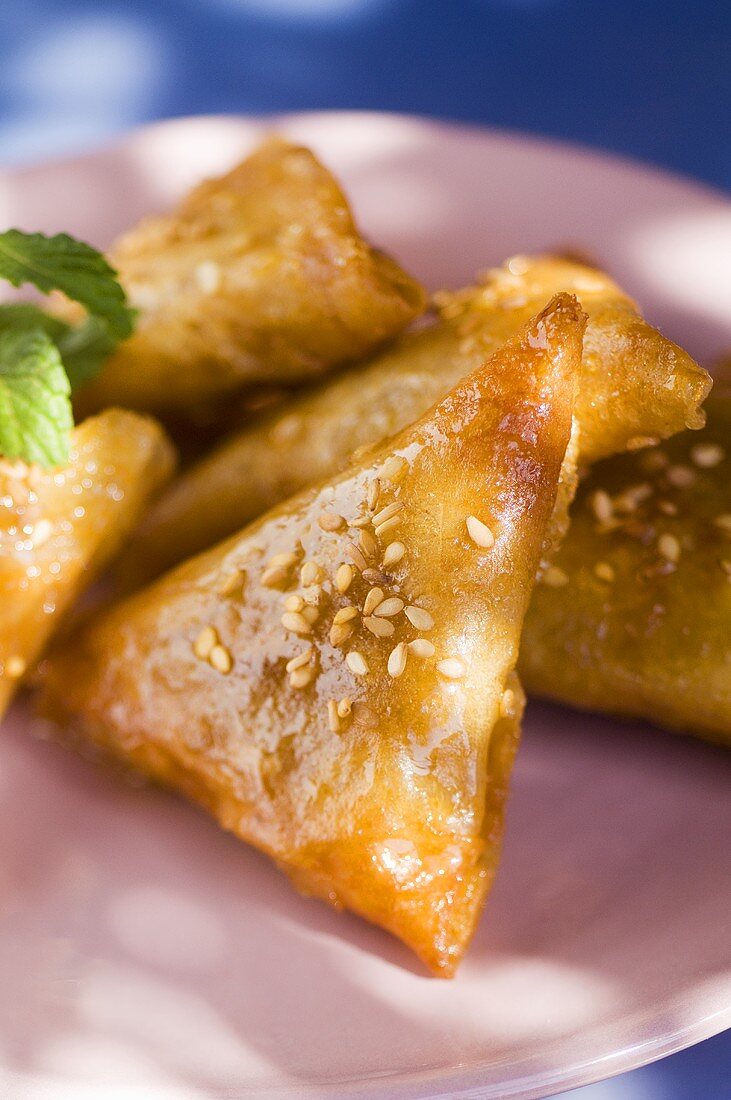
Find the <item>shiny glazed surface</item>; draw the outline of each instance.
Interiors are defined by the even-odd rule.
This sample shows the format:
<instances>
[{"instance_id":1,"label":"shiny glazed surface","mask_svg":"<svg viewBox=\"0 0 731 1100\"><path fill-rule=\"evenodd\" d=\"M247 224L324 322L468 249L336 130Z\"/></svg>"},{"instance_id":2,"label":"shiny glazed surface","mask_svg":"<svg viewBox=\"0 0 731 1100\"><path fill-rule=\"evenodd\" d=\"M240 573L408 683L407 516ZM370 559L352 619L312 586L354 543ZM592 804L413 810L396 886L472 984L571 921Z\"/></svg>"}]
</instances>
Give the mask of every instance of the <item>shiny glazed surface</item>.
<instances>
[{"instance_id":1,"label":"shiny glazed surface","mask_svg":"<svg viewBox=\"0 0 731 1100\"><path fill-rule=\"evenodd\" d=\"M195 406L199 401L254 383L290 382L315 377L339 364L361 358L406 326L425 306L424 290L388 257L368 246L357 232L347 201L336 181L308 149L272 139L227 174L194 187L171 214L146 218L113 245L108 255L140 316L137 332L118 349L100 376L80 395L80 407L93 410L113 403L144 410Z\"/></svg>"},{"instance_id":2,"label":"shiny glazed surface","mask_svg":"<svg viewBox=\"0 0 731 1100\"><path fill-rule=\"evenodd\" d=\"M331 480L283 504L239 535L181 567L82 630L49 660L42 709L97 746L206 805L223 825L271 855L303 890L352 909L404 939L436 974L451 976L471 937L496 867L508 777L516 746L523 697L514 674L519 640L570 434L585 317L570 295L558 295L526 331L463 381L419 421Z\"/></svg>"},{"instance_id":3,"label":"shiny glazed surface","mask_svg":"<svg viewBox=\"0 0 731 1100\"><path fill-rule=\"evenodd\" d=\"M702 423L699 407L709 388L709 378L688 355L645 321L634 304L606 274L585 265L553 257L518 257L485 274L483 286L438 296L440 317L419 332L402 337L395 346L368 363L293 401L232 437L179 478L146 518L121 570L126 584L133 586L228 535L306 485L342 469L356 447L371 444L403 428L515 334L559 291L575 292L588 316L576 413L580 462L587 462ZM565 485L569 499L574 485Z\"/></svg>"},{"instance_id":4,"label":"shiny glazed surface","mask_svg":"<svg viewBox=\"0 0 731 1100\"><path fill-rule=\"evenodd\" d=\"M527 690L578 707L637 717L731 745L731 396L709 399L707 428L691 435L686 433L637 455L618 457L597 465L581 487L573 508L570 529L552 570L535 589L521 648L521 671Z\"/></svg>"},{"instance_id":5,"label":"shiny glazed surface","mask_svg":"<svg viewBox=\"0 0 731 1100\"><path fill-rule=\"evenodd\" d=\"M48 470L18 462L0 459L0 717L25 671L31 668L68 608L114 556L137 523L150 500L171 475L174 465L173 449L160 427L153 420L114 408L83 422L73 433L70 463L66 467Z\"/></svg>"}]
</instances>

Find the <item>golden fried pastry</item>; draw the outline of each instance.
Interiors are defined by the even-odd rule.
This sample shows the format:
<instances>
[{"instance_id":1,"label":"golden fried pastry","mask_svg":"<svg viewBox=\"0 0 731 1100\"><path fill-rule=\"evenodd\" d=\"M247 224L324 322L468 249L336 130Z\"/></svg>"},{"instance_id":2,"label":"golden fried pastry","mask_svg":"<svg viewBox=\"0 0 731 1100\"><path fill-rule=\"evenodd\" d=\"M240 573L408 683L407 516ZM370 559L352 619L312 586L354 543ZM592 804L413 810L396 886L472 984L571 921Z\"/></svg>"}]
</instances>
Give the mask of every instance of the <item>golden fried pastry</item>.
<instances>
[{"instance_id":1,"label":"golden fried pastry","mask_svg":"<svg viewBox=\"0 0 731 1100\"><path fill-rule=\"evenodd\" d=\"M521 671L527 690L577 707L637 717L731 745L731 396L709 401L707 427L696 435L682 434L662 447L600 463L578 493L567 538L555 562L535 590L521 648Z\"/></svg>"},{"instance_id":2,"label":"golden fried pastry","mask_svg":"<svg viewBox=\"0 0 731 1100\"><path fill-rule=\"evenodd\" d=\"M467 377L418 422L331 479L298 495L225 543L179 567L150 588L119 604L64 644L49 660L42 709L86 740L200 802L226 827L269 854L303 891L356 911L404 940L436 974L451 976L468 943L495 872L509 771L517 743L522 697L514 672L520 635L569 438L584 319L575 298L562 294L486 367Z\"/></svg>"},{"instance_id":3,"label":"golden fried pastry","mask_svg":"<svg viewBox=\"0 0 731 1100\"><path fill-rule=\"evenodd\" d=\"M0 717L24 673L36 660L70 604L106 565L138 522L146 505L173 472L173 449L159 426L150 419L120 410L111 410L84 422L72 432L70 461L66 467L48 470L0 458L0 662Z\"/></svg>"},{"instance_id":4,"label":"golden fried pastry","mask_svg":"<svg viewBox=\"0 0 731 1100\"><path fill-rule=\"evenodd\" d=\"M435 401L521 329L554 293L564 290L576 293L589 317L584 343L583 370L576 411L581 461L585 463L703 423L699 407L709 388L709 377L681 350L643 320L636 307L603 272L561 259L519 257L487 275L484 286L441 297L440 320L417 333L409 334L372 362L332 381L244 429L184 474L163 497L146 520L124 566L124 582L130 587L150 579L174 563L216 542L299 489L342 468L355 448L383 439L417 418Z\"/></svg>"},{"instance_id":5,"label":"golden fried pastry","mask_svg":"<svg viewBox=\"0 0 731 1100\"><path fill-rule=\"evenodd\" d=\"M113 246L108 256L140 317L135 334L118 347L103 371L80 395L82 409L118 404L133 408L163 410L194 406L201 401L250 384L292 382L319 376L337 365L363 357L404 328L424 308L424 290L385 255L369 247L359 235L345 197L332 176L307 149L273 139L223 177L205 182L187 195L171 215L145 219Z\"/></svg>"}]
</instances>

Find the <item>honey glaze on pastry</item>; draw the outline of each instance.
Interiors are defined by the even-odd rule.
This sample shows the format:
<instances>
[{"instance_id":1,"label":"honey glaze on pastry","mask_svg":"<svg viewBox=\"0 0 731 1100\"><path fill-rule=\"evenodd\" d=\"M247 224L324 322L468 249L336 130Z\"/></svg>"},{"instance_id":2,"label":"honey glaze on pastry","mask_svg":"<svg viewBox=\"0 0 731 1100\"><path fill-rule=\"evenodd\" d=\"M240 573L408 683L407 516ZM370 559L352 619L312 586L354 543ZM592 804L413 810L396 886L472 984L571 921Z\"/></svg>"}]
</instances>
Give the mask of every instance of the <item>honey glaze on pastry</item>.
<instances>
[{"instance_id":1,"label":"honey glaze on pastry","mask_svg":"<svg viewBox=\"0 0 731 1100\"><path fill-rule=\"evenodd\" d=\"M623 456L598 464L582 486L573 509L569 534L555 561L535 590L521 650L521 671L528 690L582 708L638 717L731 746L731 396L718 396L707 402L707 427L696 434L683 433L663 445L632 456Z\"/></svg>"},{"instance_id":2,"label":"honey glaze on pastry","mask_svg":"<svg viewBox=\"0 0 731 1100\"><path fill-rule=\"evenodd\" d=\"M136 333L117 348L102 372L79 396L80 407L91 411L112 403L138 409L163 411L196 407L203 401L254 384L290 383L317 377L340 364L363 357L397 333L424 309L425 293L393 260L371 247L360 236L340 186L309 150L273 138L224 176L206 181L189 193L172 213L145 219L113 245L108 256L133 304L140 310Z\"/></svg>"},{"instance_id":3,"label":"honey glaze on pastry","mask_svg":"<svg viewBox=\"0 0 731 1100\"><path fill-rule=\"evenodd\" d=\"M584 343L581 378L575 411L582 465L612 453L641 447L688 427L700 428L704 420L699 408L711 384L708 376L690 357L645 321L636 306L604 272L550 256L519 256L486 273L480 286L438 296L439 314L434 323L408 334L365 366L354 369L238 431L175 482L146 519L119 573L128 589L150 579L178 561L219 541L299 489L343 468L357 446L370 446L408 425L523 328L556 292L575 293L588 317ZM574 486L564 486L569 498Z\"/></svg>"},{"instance_id":4,"label":"honey glaze on pastry","mask_svg":"<svg viewBox=\"0 0 731 1100\"><path fill-rule=\"evenodd\" d=\"M574 297L559 294L527 328L418 421L340 474L283 504L235 537L190 561L80 630L49 660L41 708L85 740L205 805L222 825L269 854L302 891L351 909L403 939L436 975L451 976L463 956L495 874L509 774L518 739L522 694L514 672L523 620L539 562L570 434L585 318Z\"/></svg>"},{"instance_id":5,"label":"honey glaze on pastry","mask_svg":"<svg viewBox=\"0 0 731 1100\"><path fill-rule=\"evenodd\" d=\"M46 469L17 460L0 459L0 718L24 674L30 669L73 601L100 573L138 523L143 510L173 472L174 450L160 427L153 420L114 408L84 422L72 433L70 461L63 467Z\"/></svg>"}]
</instances>

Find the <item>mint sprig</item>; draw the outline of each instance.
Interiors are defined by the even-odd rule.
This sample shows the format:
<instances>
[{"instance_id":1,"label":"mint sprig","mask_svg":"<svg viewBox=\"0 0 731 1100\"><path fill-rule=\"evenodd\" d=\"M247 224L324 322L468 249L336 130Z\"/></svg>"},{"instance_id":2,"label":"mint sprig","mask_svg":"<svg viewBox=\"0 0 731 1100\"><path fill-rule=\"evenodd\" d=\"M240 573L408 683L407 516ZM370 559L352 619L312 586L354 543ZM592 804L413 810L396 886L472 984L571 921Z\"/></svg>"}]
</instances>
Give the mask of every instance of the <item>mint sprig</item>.
<instances>
[{"instance_id":1,"label":"mint sprig","mask_svg":"<svg viewBox=\"0 0 731 1100\"><path fill-rule=\"evenodd\" d=\"M59 291L85 307L89 314L105 322L111 335L122 340L132 334L135 313L128 306L124 292L116 278L116 273L101 253L87 244L64 233L49 237L39 233L26 234L14 228L0 234L0 277L17 287L28 282L44 293Z\"/></svg>"},{"instance_id":2,"label":"mint sprig","mask_svg":"<svg viewBox=\"0 0 731 1100\"><path fill-rule=\"evenodd\" d=\"M27 331L6 330L0 334L0 449L5 457L22 459L26 462L52 466L69 461L69 433L73 426L70 398L70 384L57 347L49 335L38 328Z\"/></svg>"},{"instance_id":3,"label":"mint sprig","mask_svg":"<svg viewBox=\"0 0 731 1100\"><path fill-rule=\"evenodd\" d=\"M0 455L50 467L68 461L70 432L73 426L70 390L93 378L120 341L133 333L135 315L112 268L98 250L63 233L51 237L12 229L0 234L0 276L16 287L28 282L44 293L59 291L85 308L88 316L80 325L72 326L30 303L0 303Z\"/></svg>"}]
</instances>

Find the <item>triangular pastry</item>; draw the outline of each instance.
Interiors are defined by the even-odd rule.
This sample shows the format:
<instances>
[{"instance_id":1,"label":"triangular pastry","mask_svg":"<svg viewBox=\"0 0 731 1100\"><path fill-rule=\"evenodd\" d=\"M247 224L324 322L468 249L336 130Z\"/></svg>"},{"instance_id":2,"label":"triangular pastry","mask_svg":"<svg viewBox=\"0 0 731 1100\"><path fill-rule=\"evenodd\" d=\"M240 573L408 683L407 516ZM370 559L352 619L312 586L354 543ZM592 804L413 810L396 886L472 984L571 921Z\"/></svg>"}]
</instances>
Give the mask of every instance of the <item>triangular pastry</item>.
<instances>
[{"instance_id":1,"label":"triangular pastry","mask_svg":"<svg viewBox=\"0 0 731 1100\"><path fill-rule=\"evenodd\" d=\"M81 408L94 410L113 403L139 409L167 410L198 406L204 400L252 384L292 383L319 376L339 364L361 358L400 331L425 308L425 291L392 260L367 244L359 234L340 186L309 150L273 138L223 177L206 181L188 194L171 214L145 219L113 245L108 255L130 299L140 312L136 332L119 346L99 376L78 396Z\"/></svg>"},{"instance_id":2,"label":"triangular pastry","mask_svg":"<svg viewBox=\"0 0 731 1100\"><path fill-rule=\"evenodd\" d=\"M81 738L204 804L225 827L269 854L302 890L358 912L403 939L437 975L451 976L468 943L495 873L509 772L517 743L522 697L514 672L519 641L570 434L585 319L574 297L560 294L517 338L456 387L420 420L326 483L301 493L226 542L181 566L151 587L116 606L72 638L49 661L42 708Z\"/></svg>"}]
</instances>

